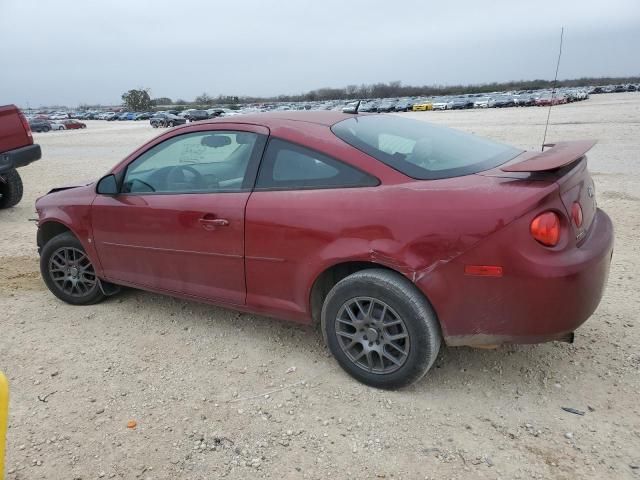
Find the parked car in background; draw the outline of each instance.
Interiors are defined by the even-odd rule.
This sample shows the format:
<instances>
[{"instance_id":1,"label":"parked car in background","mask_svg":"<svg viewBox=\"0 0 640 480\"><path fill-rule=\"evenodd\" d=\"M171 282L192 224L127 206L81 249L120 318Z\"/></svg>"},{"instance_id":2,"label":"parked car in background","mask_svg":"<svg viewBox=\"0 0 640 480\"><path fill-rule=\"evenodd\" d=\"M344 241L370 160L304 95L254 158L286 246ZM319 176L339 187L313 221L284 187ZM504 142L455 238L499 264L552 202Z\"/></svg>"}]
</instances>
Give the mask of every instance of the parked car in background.
<instances>
[{"instance_id":1,"label":"parked car in background","mask_svg":"<svg viewBox=\"0 0 640 480\"><path fill-rule=\"evenodd\" d=\"M411 110L413 106L414 105L407 100L402 99L395 103L394 107L394 111L399 112L405 112Z\"/></svg>"},{"instance_id":2,"label":"parked car in background","mask_svg":"<svg viewBox=\"0 0 640 480\"><path fill-rule=\"evenodd\" d=\"M454 110L465 109L473 108L474 104L475 103L471 100L467 98L455 98L451 100L451 105L449 108Z\"/></svg>"},{"instance_id":3,"label":"parked car in background","mask_svg":"<svg viewBox=\"0 0 640 480\"><path fill-rule=\"evenodd\" d=\"M35 132L47 132L51 130L52 128L51 124L48 120L38 119L33 119L28 122L31 130Z\"/></svg>"},{"instance_id":4,"label":"parked car in background","mask_svg":"<svg viewBox=\"0 0 640 480\"><path fill-rule=\"evenodd\" d=\"M515 102L513 98L509 96L496 96L494 99L494 107L496 108L500 108L511 107L515 106Z\"/></svg>"},{"instance_id":5,"label":"parked car in background","mask_svg":"<svg viewBox=\"0 0 640 480\"><path fill-rule=\"evenodd\" d=\"M360 112L366 113L369 112L377 112L378 105L377 102L370 102L362 101L358 110Z\"/></svg>"},{"instance_id":6,"label":"parked car in background","mask_svg":"<svg viewBox=\"0 0 640 480\"><path fill-rule=\"evenodd\" d=\"M446 110L451 109L453 105L453 101L451 100L438 100L433 102L432 107L433 105L433 110Z\"/></svg>"},{"instance_id":7,"label":"parked car in background","mask_svg":"<svg viewBox=\"0 0 640 480\"><path fill-rule=\"evenodd\" d=\"M474 108L490 108L494 107L495 103L494 99L490 97L480 97L475 100L473 104Z\"/></svg>"},{"instance_id":8,"label":"parked car in background","mask_svg":"<svg viewBox=\"0 0 640 480\"><path fill-rule=\"evenodd\" d=\"M195 121L205 120L210 118L208 112L204 110L191 110L186 115L185 113L184 118L192 122Z\"/></svg>"},{"instance_id":9,"label":"parked car in background","mask_svg":"<svg viewBox=\"0 0 640 480\"><path fill-rule=\"evenodd\" d=\"M51 129L56 131L59 130L65 130L66 128L64 124L62 122L64 121L52 121L51 123L50 121Z\"/></svg>"},{"instance_id":10,"label":"parked car in background","mask_svg":"<svg viewBox=\"0 0 640 480\"><path fill-rule=\"evenodd\" d=\"M219 108L214 108L210 109L207 109L206 111L208 115L209 118L215 118L221 116L225 114L225 109Z\"/></svg>"},{"instance_id":11,"label":"parked car in background","mask_svg":"<svg viewBox=\"0 0 640 480\"><path fill-rule=\"evenodd\" d=\"M535 99L532 95L528 94L521 94L513 97L514 102L515 106L531 106L535 104Z\"/></svg>"},{"instance_id":12,"label":"parked car in background","mask_svg":"<svg viewBox=\"0 0 640 480\"><path fill-rule=\"evenodd\" d=\"M134 120L138 121L141 120L146 120L150 119L153 115L153 113L151 112L142 112L144 113L139 113L135 115Z\"/></svg>"},{"instance_id":13,"label":"parked car in background","mask_svg":"<svg viewBox=\"0 0 640 480\"><path fill-rule=\"evenodd\" d=\"M377 111L381 113L385 113L394 111L395 109L396 102L394 101L387 101L389 100L379 103L377 107Z\"/></svg>"},{"instance_id":14,"label":"parked car in background","mask_svg":"<svg viewBox=\"0 0 640 480\"><path fill-rule=\"evenodd\" d=\"M549 93L539 96L541 97L536 98L535 103L536 106L552 106L561 104L566 103L566 99L558 96L554 94Z\"/></svg>"},{"instance_id":15,"label":"parked car in background","mask_svg":"<svg viewBox=\"0 0 640 480\"><path fill-rule=\"evenodd\" d=\"M429 111L434 109L433 103L431 102L421 102L413 104L412 111Z\"/></svg>"},{"instance_id":16,"label":"parked car in background","mask_svg":"<svg viewBox=\"0 0 640 480\"><path fill-rule=\"evenodd\" d=\"M150 118L150 124L153 128L166 127L172 127L185 124L187 121L186 119L173 114L165 113L158 113Z\"/></svg>"},{"instance_id":17,"label":"parked car in background","mask_svg":"<svg viewBox=\"0 0 640 480\"><path fill-rule=\"evenodd\" d=\"M82 129L86 128L86 124L77 120L71 119L70 120L66 120L62 121L66 129L70 130L71 129Z\"/></svg>"}]
</instances>

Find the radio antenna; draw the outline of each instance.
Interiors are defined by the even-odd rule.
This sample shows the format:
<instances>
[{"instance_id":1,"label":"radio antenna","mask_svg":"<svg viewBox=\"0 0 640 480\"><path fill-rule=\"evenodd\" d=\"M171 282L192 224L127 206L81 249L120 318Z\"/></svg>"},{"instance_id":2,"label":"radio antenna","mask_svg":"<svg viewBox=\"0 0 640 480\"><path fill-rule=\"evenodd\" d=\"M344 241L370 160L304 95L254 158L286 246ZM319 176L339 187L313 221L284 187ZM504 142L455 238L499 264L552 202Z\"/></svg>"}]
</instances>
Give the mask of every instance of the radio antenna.
<instances>
[{"instance_id":1,"label":"radio antenna","mask_svg":"<svg viewBox=\"0 0 640 480\"><path fill-rule=\"evenodd\" d=\"M564 27L562 27L561 30L559 51L556 68L555 76L552 88L552 92L551 99L549 106L547 118L544 133L543 141L541 150L544 150L549 122L551 110L553 103L556 91L556 86L559 68L562 53L563 37Z\"/></svg>"}]
</instances>

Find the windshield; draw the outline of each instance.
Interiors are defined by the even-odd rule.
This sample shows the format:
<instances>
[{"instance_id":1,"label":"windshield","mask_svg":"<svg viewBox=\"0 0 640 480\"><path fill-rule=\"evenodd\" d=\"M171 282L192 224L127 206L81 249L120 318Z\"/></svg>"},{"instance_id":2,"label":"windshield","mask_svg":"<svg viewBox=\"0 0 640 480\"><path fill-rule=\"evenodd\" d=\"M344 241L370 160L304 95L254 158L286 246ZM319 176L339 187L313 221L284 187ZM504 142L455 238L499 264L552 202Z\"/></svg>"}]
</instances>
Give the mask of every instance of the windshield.
<instances>
[{"instance_id":1,"label":"windshield","mask_svg":"<svg viewBox=\"0 0 640 480\"><path fill-rule=\"evenodd\" d=\"M337 137L356 148L410 177L422 180L448 178L472 174L499 166L521 153L519 149L444 127L436 126L426 122L389 115L363 115L344 120L333 125L331 129Z\"/></svg>"}]
</instances>

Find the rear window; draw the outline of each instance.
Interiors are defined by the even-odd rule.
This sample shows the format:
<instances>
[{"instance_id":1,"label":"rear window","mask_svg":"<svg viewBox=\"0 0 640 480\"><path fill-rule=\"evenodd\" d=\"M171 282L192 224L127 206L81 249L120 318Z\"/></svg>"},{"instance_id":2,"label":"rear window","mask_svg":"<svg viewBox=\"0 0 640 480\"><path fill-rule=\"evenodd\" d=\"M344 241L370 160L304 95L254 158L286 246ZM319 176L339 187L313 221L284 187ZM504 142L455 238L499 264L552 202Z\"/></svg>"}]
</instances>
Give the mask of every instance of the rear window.
<instances>
[{"instance_id":1,"label":"rear window","mask_svg":"<svg viewBox=\"0 0 640 480\"><path fill-rule=\"evenodd\" d=\"M436 126L425 122L392 115L361 115L333 124L332 130L335 135L347 143L393 168L410 177L423 180L448 178L467 175L494 168L510 160L522 152L522 150L444 127Z\"/></svg>"}]
</instances>

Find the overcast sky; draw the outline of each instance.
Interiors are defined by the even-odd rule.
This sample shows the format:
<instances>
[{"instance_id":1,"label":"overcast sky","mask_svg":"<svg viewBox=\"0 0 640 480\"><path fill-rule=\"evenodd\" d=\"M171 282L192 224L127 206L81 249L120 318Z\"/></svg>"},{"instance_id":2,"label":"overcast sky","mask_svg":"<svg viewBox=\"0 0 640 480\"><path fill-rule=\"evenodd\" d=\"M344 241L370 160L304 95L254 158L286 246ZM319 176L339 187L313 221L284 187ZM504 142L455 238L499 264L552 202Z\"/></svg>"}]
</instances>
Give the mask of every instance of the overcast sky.
<instances>
[{"instance_id":1,"label":"overcast sky","mask_svg":"<svg viewBox=\"0 0 640 480\"><path fill-rule=\"evenodd\" d=\"M0 0L0 104L16 103L22 106L91 103L118 103L123 92L131 88L149 87L153 96L190 99L206 91L209 95L274 95L282 93L299 93L322 87L399 80L406 84L461 84L553 77L561 25L565 25L565 43L559 77L639 75L640 71L640 0L578 0L494 1L463 0L440 2L421 0L235 0L231 1L199 0Z\"/></svg>"}]
</instances>

